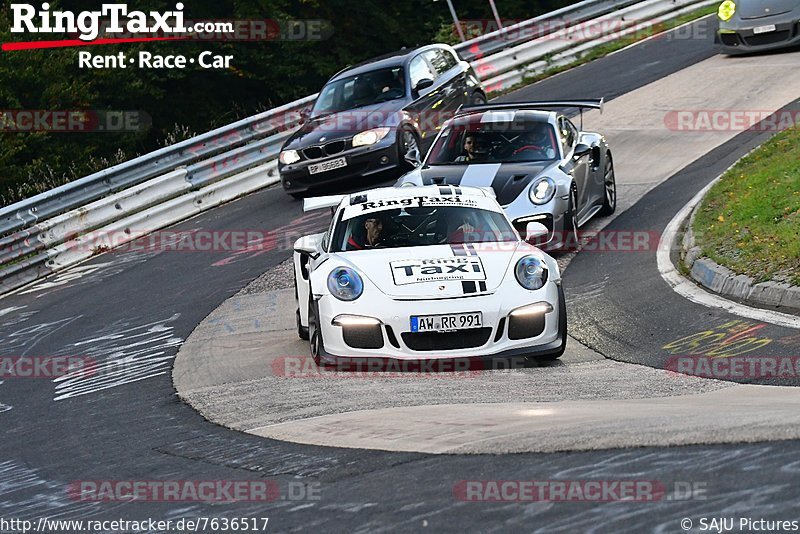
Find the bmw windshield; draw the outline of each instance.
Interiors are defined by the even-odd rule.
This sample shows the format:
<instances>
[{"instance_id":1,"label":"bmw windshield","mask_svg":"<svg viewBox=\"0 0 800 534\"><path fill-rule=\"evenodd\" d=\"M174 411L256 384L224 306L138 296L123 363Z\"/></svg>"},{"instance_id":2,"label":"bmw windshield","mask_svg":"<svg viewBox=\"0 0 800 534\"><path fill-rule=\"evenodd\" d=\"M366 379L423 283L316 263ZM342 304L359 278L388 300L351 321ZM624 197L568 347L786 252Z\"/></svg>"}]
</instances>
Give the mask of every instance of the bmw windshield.
<instances>
[{"instance_id":1,"label":"bmw windshield","mask_svg":"<svg viewBox=\"0 0 800 534\"><path fill-rule=\"evenodd\" d=\"M540 121L492 122L485 123L470 121L464 121L449 125L430 150L426 165L464 165L486 163L532 162L552 160L558 158L558 147L555 132L549 123Z\"/></svg>"},{"instance_id":2,"label":"bmw windshield","mask_svg":"<svg viewBox=\"0 0 800 534\"><path fill-rule=\"evenodd\" d=\"M405 84L403 70L400 66L372 71L340 79L329 83L323 88L312 109L312 117L363 107L405 97Z\"/></svg>"}]
</instances>

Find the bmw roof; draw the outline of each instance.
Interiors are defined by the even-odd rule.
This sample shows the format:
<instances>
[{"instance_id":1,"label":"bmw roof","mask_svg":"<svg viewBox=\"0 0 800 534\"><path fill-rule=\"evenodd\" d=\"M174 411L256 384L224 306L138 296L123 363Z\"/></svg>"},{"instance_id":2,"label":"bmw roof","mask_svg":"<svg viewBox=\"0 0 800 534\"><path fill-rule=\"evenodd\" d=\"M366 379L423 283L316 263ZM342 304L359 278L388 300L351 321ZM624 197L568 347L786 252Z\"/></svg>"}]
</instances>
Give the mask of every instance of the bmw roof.
<instances>
[{"instance_id":1,"label":"bmw roof","mask_svg":"<svg viewBox=\"0 0 800 534\"><path fill-rule=\"evenodd\" d=\"M404 48L400 50L369 59L362 62L345 68L340 71L330 78L329 82L342 78L369 72L380 69L402 66L415 55L420 52L432 48L451 48L443 44L434 44L413 48Z\"/></svg>"}]
</instances>

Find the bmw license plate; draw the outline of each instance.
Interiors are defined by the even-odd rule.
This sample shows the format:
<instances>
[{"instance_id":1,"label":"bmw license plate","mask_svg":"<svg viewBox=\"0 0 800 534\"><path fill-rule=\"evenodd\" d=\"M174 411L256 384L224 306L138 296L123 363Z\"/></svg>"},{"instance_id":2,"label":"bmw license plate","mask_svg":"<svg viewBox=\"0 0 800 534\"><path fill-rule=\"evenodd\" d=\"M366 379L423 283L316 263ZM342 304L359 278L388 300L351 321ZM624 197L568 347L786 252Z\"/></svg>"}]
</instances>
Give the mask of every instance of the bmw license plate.
<instances>
[{"instance_id":1,"label":"bmw license plate","mask_svg":"<svg viewBox=\"0 0 800 534\"><path fill-rule=\"evenodd\" d=\"M310 174L315 174L320 173L347 166L347 162L345 157L341 157L334 159L330 160L319 163L309 165L308 168Z\"/></svg>"},{"instance_id":2,"label":"bmw license plate","mask_svg":"<svg viewBox=\"0 0 800 534\"><path fill-rule=\"evenodd\" d=\"M776 26L774 25L763 25L765 26L761 26L753 28L753 33L755 34L759 34L772 32L776 30Z\"/></svg>"},{"instance_id":3,"label":"bmw license plate","mask_svg":"<svg viewBox=\"0 0 800 534\"><path fill-rule=\"evenodd\" d=\"M478 328L482 327L482 312L470 312L472 313L449 314L437 315L415 316L410 316L411 328L411 332L446 331L469 329Z\"/></svg>"}]
</instances>

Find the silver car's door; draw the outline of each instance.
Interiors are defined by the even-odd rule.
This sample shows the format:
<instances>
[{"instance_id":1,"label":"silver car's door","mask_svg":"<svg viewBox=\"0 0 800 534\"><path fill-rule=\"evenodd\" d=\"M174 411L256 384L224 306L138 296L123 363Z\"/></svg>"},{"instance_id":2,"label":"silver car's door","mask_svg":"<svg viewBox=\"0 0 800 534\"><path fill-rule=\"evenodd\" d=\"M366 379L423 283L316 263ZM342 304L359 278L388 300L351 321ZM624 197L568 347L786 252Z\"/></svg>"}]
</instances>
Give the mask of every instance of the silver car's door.
<instances>
[{"instance_id":1,"label":"silver car's door","mask_svg":"<svg viewBox=\"0 0 800 534\"><path fill-rule=\"evenodd\" d=\"M581 154L576 154L575 151L578 139L578 134L577 130L567 118L563 116L558 116L558 131L567 161L562 167L564 171L572 176L577 188L577 215L579 220L586 214L589 205L588 202L591 193L589 179L591 175L589 174L591 153Z\"/></svg>"}]
</instances>

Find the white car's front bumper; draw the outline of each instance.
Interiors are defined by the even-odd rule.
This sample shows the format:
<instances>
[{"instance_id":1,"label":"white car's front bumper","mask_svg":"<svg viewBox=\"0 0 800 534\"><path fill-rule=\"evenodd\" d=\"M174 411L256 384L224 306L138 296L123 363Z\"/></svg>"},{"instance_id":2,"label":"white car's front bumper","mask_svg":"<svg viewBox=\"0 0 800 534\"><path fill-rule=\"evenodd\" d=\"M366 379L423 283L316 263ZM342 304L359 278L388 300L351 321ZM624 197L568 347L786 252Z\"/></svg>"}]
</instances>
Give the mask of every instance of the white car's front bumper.
<instances>
[{"instance_id":1,"label":"white car's front bumper","mask_svg":"<svg viewBox=\"0 0 800 534\"><path fill-rule=\"evenodd\" d=\"M528 291L512 283L503 284L495 293L471 297L430 300L396 300L382 294L365 296L353 302L342 302L329 295L322 297L317 303L324 348L323 359L331 363L338 358L391 358L407 360L458 358L500 357L557 353L563 344L563 331L559 318L563 316L563 292L556 282L550 280L541 290ZM411 332L410 319L411 315L426 315L477 312L482 312L483 325L481 329L459 330L453 332L420 334ZM527 332L538 332L538 327L525 331L531 325L536 325L536 317L515 318L513 336L511 312L527 305L544 302L550 304L553 310L544 314L544 324L540 333L520 339L511 339ZM378 319L382 324L359 331L351 330L345 336L345 327L332 324L334 318L341 315L351 315ZM366 332L374 347L377 337L381 337L381 346L377 348L362 348L354 347L353 339L365 339L360 335ZM375 330L368 332L369 328L380 328L380 334Z\"/></svg>"}]
</instances>

